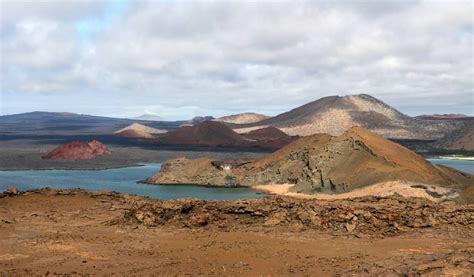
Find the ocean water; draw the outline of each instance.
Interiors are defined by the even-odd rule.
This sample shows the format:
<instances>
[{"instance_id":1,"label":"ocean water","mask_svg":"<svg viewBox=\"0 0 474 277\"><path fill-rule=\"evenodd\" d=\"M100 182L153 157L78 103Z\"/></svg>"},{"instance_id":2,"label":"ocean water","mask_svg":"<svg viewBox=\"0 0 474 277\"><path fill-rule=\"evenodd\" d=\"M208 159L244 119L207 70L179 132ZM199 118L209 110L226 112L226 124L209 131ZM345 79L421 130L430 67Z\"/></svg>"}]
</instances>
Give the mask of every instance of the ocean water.
<instances>
[{"instance_id":1,"label":"ocean water","mask_svg":"<svg viewBox=\"0 0 474 277\"><path fill-rule=\"evenodd\" d=\"M148 164L141 166L100 170L32 170L10 171L0 171L0 192L10 187L15 187L21 190L40 188L44 187L57 188L80 188L90 190L107 190L130 194L142 195L157 199L174 199L188 197L210 200L222 200L263 197L263 195L257 191L249 188L223 188L207 187L187 185L180 185L170 186L138 184L135 182L145 179L160 170L160 164Z\"/></svg>"},{"instance_id":2,"label":"ocean water","mask_svg":"<svg viewBox=\"0 0 474 277\"><path fill-rule=\"evenodd\" d=\"M460 160L440 159L428 159L431 163L435 164L439 164L447 166L469 173L474 174L474 161L470 160Z\"/></svg>"},{"instance_id":3,"label":"ocean water","mask_svg":"<svg viewBox=\"0 0 474 277\"><path fill-rule=\"evenodd\" d=\"M200 199L225 200L231 199L254 198L260 197L263 195L255 190L247 188L223 188L181 185L170 186L138 184L135 182L145 179L160 170L160 164L148 164L141 166L100 170L32 170L10 171L0 171L0 192L10 187L15 187L21 190L40 188L44 187L57 188L80 188L90 190L109 190L124 193L141 195L159 199L174 199L188 197L192 197ZM460 170L465 172L474 173L474 161L453 160L441 159L428 159L433 163L446 165Z\"/></svg>"}]
</instances>

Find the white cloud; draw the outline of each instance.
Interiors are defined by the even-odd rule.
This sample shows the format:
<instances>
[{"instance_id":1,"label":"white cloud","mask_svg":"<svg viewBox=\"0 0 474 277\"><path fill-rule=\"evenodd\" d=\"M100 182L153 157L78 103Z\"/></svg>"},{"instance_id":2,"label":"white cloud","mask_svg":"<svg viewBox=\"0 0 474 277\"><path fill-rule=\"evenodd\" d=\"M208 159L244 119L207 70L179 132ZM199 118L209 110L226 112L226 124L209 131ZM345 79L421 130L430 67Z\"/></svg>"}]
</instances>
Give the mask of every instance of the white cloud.
<instances>
[{"instance_id":1,"label":"white cloud","mask_svg":"<svg viewBox=\"0 0 474 277\"><path fill-rule=\"evenodd\" d=\"M372 94L409 113L428 112L456 112L473 113L473 11L471 2L385 2L373 1L336 3L328 1L300 3L229 3L153 2L134 2L124 14L109 25L98 30L92 42L83 43L74 28L76 22L92 16L100 16L108 7L101 2L74 8L59 3L31 5L33 8L24 8L18 17L7 16L8 28L0 28L2 59L2 90L14 94L47 93L36 99L48 99L51 95L68 94L79 98L86 91L91 93L90 98L111 99L107 113L132 116L148 109L159 114L161 109L168 119L200 114L220 115L242 111L277 113L326 95L360 93ZM103 113L97 103L96 112L91 108L92 113Z\"/></svg>"}]
</instances>

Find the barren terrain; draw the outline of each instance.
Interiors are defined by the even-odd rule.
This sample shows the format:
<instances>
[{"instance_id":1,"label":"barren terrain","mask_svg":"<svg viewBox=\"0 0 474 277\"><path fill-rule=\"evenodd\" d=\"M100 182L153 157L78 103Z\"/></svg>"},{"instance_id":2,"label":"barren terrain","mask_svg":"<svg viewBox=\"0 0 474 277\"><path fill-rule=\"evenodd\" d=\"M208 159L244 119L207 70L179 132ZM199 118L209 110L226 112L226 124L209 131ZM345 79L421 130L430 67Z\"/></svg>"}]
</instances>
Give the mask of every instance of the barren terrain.
<instances>
[{"instance_id":1,"label":"barren terrain","mask_svg":"<svg viewBox=\"0 0 474 277\"><path fill-rule=\"evenodd\" d=\"M188 148L182 147L178 149L162 147L145 147L133 144L125 145L106 143L110 151L110 155L102 156L92 160L70 161L44 160L40 158L61 143L67 142L70 140L53 140L17 139L13 140L0 141L0 170L24 170L47 169L101 169L134 166L145 163L160 163L166 160L182 156L197 158L202 157L211 157L215 159L243 158L248 159L261 157L266 152L248 152L244 150L203 148L196 147Z\"/></svg>"},{"instance_id":2,"label":"barren terrain","mask_svg":"<svg viewBox=\"0 0 474 277\"><path fill-rule=\"evenodd\" d=\"M61 191L51 190L0 194L0 273L8 275L56 274L133 275L243 275L261 275L284 276L289 274L326 276L335 274L350 275L424 274L430 276L449 275L470 276L474 270L474 206L456 204L452 202L436 203L421 199L408 199L400 197L376 198L372 197L350 200L299 200L292 198L271 196L264 199L215 202L185 199L181 200L163 201L108 192L94 193L77 190Z\"/></svg>"}]
</instances>

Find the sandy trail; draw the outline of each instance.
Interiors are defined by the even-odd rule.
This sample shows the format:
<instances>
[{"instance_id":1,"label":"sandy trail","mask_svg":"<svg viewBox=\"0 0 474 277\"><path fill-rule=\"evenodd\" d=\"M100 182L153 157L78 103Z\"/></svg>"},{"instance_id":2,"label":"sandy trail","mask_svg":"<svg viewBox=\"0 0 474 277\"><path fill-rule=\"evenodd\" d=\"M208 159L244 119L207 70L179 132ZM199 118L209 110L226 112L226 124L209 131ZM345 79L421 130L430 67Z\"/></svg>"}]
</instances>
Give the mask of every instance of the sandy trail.
<instances>
[{"instance_id":1,"label":"sandy trail","mask_svg":"<svg viewBox=\"0 0 474 277\"><path fill-rule=\"evenodd\" d=\"M385 197L393 195L397 195L405 197L414 197L427 199L431 201L438 201L455 195L451 189L429 185L416 185L400 181L390 182L377 184L354 190L350 192L337 194L306 194L291 192L290 189L295 185L291 184L282 184L260 185L251 186L252 188L266 192L271 194L294 197L300 199L313 199L328 200L347 199L370 196L374 196ZM438 194L437 198L432 196Z\"/></svg>"}]
</instances>

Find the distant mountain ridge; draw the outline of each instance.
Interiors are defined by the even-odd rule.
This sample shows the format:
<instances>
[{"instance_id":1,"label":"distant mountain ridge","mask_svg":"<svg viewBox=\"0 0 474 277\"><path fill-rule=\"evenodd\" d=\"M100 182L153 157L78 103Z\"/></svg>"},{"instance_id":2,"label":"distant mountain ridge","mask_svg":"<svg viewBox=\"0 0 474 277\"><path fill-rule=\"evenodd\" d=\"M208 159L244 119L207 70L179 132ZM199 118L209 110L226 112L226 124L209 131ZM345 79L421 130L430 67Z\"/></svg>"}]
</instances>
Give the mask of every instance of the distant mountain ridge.
<instances>
[{"instance_id":1,"label":"distant mountain ridge","mask_svg":"<svg viewBox=\"0 0 474 277\"><path fill-rule=\"evenodd\" d=\"M216 120L224 123L238 133L243 134L270 126L277 128L291 136L305 136L320 133L326 133L332 135L339 135L353 126L361 126L386 138L397 139L437 140L458 130L474 118L461 115L434 115L437 120L431 120L433 116L427 119L414 118L404 114L376 98L366 94L358 95L336 96L328 96L306 104L276 116L259 120L265 116L254 113L247 113L228 116ZM194 125L207 121L215 120L213 116L201 116L185 121L148 121L64 113L33 112L23 114L0 116L0 134L69 135L110 134L133 123L145 124L151 127L166 130L174 130L181 126ZM256 121L251 123L236 123Z\"/></svg>"},{"instance_id":2,"label":"distant mountain ridge","mask_svg":"<svg viewBox=\"0 0 474 277\"><path fill-rule=\"evenodd\" d=\"M141 115L137 117L133 118L134 119L138 120L155 121L163 121L163 120L160 116L152 114L144 114L142 115Z\"/></svg>"},{"instance_id":3,"label":"distant mountain ridge","mask_svg":"<svg viewBox=\"0 0 474 277\"><path fill-rule=\"evenodd\" d=\"M17 135L21 134L34 135L79 135L112 134L119 129L123 128L134 123L146 124L153 128L166 129L174 129L178 127L181 122L154 122L139 120L135 120L123 118L115 118L63 112L38 112L33 112L0 116L0 134L5 135Z\"/></svg>"},{"instance_id":4,"label":"distant mountain ridge","mask_svg":"<svg viewBox=\"0 0 474 277\"><path fill-rule=\"evenodd\" d=\"M424 114L425 115L420 115L415 117L415 118L425 120L461 120L474 119L474 117L465 115L466 114L434 114L430 115Z\"/></svg>"},{"instance_id":5,"label":"distant mountain ridge","mask_svg":"<svg viewBox=\"0 0 474 277\"><path fill-rule=\"evenodd\" d=\"M326 133L332 135L340 135L348 129L354 126L360 126L388 138L419 139L437 139L454 130L460 127L463 123L451 122L429 122L413 118L400 112L387 104L367 94L361 94L359 95L335 96L330 96L322 98L271 118L252 124L244 124L233 127L237 132L242 133L268 126L272 126L276 127L290 135L297 135L304 136L319 133Z\"/></svg>"}]
</instances>

